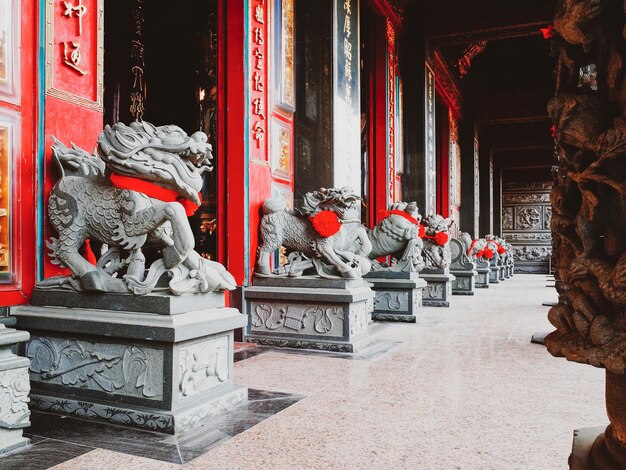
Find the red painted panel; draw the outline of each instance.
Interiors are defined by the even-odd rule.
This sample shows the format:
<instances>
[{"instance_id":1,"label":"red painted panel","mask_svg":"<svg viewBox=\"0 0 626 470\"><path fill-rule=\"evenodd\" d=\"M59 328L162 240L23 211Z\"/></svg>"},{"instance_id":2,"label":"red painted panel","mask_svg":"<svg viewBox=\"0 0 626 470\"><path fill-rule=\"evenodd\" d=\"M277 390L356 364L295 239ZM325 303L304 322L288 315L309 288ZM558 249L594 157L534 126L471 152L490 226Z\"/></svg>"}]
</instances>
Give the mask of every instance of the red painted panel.
<instances>
[{"instance_id":1,"label":"red painted panel","mask_svg":"<svg viewBox=\"0 0 626 470\"><path fill-rule=\"evenodd\" d=\"M54 42L53 46L55 50L54 83L56 87L65 91L85 97L93 101L97 101L97 73L98 57L97 53L98 9L98 0L78 0L70 2L53 1Z\"/></svg>"},{"instance_id":2,"label":"red painted panel","mask_svg":"<svg viewBox=\"0 0 626 470\"><path fill-rule=\"evenodd\" d=\"M19 112L21 116L21 157L15 161L19 178L19 198L14 206L17 210L14 215L13 245L16 250L17 264L17 278L14 284L0 286L0 306L13 305L27 303L36 279L36 231L32 228L36 226L36 151L37 107L37 77L36 73L38 28L37 17L37 1L23 1L21 7L21 106L0 102L0 107Z\"/></svg>"},{"instance_id":3,"label":"red painted panel","mask_svg":"<svg viewBox=\"0 0 626 470\"><path fill-rule=\"evenodd\" d=\"M387 51L386 28L384 17L377 17L374 32L372 36L375 50L374 65L374 79L370 82L373 89L370 95L371 107L374 113L370 117L370 128L373 135L373 143L370 147L373 155L373 163L370 167L371 171L369 178L373 183L373 189L369 203L373 210L370 214L370 221L373 226L381 220L380 213L387 211L387 195L388 191L387 182L387 120L388 116L387 99Z\"/></svg>"},{"instance_id":4,"label":"red painted panel","mask_svg":"<svg viewBox=\"0 0 626 470\"><path fill-rule=\"evenodd\" d=\"M225 34L219 38L224 45L225 79L222 83L225 91L225 99L224 103L225 115L221 122L225 122L224 137L225 156L226 164L221 167L226 169L226 182L225 180L226 206L223 212L226 216L227 237L225 241L226 255L226 267L234 276L238 285L243 285L246 269L245 249L246 245L246 208L245 187L246 161L245 118L248 108L245 92L245 64L242 60L244 53L245 23L247 19L243 0L226 0L224 6L225 14L220 16L225 23Z\"/></svg>"}]
</instances>

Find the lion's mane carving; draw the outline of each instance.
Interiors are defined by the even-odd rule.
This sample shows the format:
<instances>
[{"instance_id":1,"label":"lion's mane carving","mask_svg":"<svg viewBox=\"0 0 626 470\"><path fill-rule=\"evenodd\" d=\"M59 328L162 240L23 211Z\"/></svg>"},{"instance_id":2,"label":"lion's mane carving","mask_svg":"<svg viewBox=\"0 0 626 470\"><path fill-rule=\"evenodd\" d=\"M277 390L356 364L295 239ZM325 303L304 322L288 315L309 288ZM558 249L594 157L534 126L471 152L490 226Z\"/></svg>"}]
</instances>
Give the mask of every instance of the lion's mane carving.
<instances>
[{"instance_id":1,"label":"lion's mane carving","mask_svg":"<svg viewBox=\"0 0 626 470\"><path fill-rule=\"evenodd\" d=\"M98 153L93 155L75 146L70 149L55 139L51 150L62 176L52 190L48 205L48 218L58 235L47 242L52 263L71 269L71 276L59 276L43 280L37 287L44 288L68 286L77 290L149 294L166 272L171 278L168 284L170 291L176 295L234 289L235 281L221 264L203 259L194 249L194 239L184 206L200 205L199 192L202 186L202 173L211 169L211 147L204 132L197 132L190 136L177 126L156 127L146 122L134 122L129 126L118 124L106 127L99 137ZM78 253L86 239L101 241L108 249L94 266ZM142 249L145 245L160 250L162 257L153 263L146 274L145 259ZM121 181L126 188L114 185L112 180Z\"/></svg>"}]
</instances>

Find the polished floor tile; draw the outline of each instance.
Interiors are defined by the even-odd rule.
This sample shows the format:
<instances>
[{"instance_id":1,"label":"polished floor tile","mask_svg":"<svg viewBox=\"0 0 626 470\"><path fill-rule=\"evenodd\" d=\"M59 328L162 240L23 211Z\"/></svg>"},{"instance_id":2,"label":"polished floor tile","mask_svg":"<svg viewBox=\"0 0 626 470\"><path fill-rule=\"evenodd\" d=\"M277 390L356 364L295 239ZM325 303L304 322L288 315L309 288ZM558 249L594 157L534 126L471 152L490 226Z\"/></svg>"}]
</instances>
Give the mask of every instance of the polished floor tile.
<instances>
[{"instance_id":1,"label":"polished floor tile","mask_svg":"<svg viewBox=\"0 0 626 470\"><path fill-rule=\"evenodd\" d=\"M145 441L150 452L137 450L137 443L128 437L120 437L116 448L114 436L90 436L82 442L97 448L59 465L58 469L161 469L179 467L207 470L292 469L495 469L566 469L574 429L607 424L604 402L604 371L551 356L541 344L530 343L533 336L552 331L543 302L556 301L556 291L545 287L546 275L517 275L512 279L476 292L475 297L453 296L451 308L423 308L416 324L377 324L374 329L378 352L349 360L343 355L258 347L241 348L235 367L235 382L253 389L250 404L199 432L175 439L169 436L156 443ZM174 444L180 453L179 460L160 458L158 454ZM68 437L69 430L53 435Z\"/></svg>"},{"instance_id":2,"label":"polished floor tile","mask_svg":"<svg viewBox=\"0 0 626 470\"><path fill-rule=\"evenodd\" d=\"M68 461L76 457L94 450L95 446L85 446L57 440L47 439L36 439L31 446L0 458L0 469L5 470L41 470L50 468L60 463Z\"/></svg>"},{"instance_id":3,"label":"polished floor tile","mask_svg":"<svg viewBox=\"0 0 626 470\"><path fill-rule=\"evenodd\" d=\"M40 458L43 452L41 446L45 444L45 450L51 449L55 457L48 466L39 466L35 468L46 468L97 448L124 454L178 464L187 462L203 454L217 446L298 402L303 396L270 391L249 389L248 402L206 422L203 426L186 433L174 436L119 426L61 416L56 414L33 412L31 416L31 426L28 430L28 435L35 444L12 456L0 460L0 470L16 462L16 468L28 468L20 465L33 459L35 465L45 465L47 460ZM72 448L82 451L72 453Z\"/></svg>"}]
</instances>

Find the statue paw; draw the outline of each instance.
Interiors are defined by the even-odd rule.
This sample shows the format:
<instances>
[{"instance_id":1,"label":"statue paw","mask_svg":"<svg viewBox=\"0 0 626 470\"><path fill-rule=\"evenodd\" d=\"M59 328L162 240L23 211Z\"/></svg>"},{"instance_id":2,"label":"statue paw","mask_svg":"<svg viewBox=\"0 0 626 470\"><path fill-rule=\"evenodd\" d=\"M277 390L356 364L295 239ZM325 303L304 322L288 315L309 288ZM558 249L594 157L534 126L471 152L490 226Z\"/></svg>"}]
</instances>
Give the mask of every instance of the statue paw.
<instances>
[{"instance_id":1,"label":"statue paw","mask_svg":"<svg viewBox=\"0 0 626 470\"><path fill-rule=\"evenodd\" d=\"M99 271L94 270L89 272L85 274L79 278L79 282L82 290L92 292L106 292L107 290L103 279Z\"/></svg>"},{"instance_id":2,"label":"statue paw","mask_svg":"<svg viewBox=\"0 0 626 470\"><path fill-rule=\"evenodd\" d=\"M178 252L174 246L168 246L162 249L164 265L169 269L174 267L180 264L186 257Z\"/></svg>"}]
</instances>

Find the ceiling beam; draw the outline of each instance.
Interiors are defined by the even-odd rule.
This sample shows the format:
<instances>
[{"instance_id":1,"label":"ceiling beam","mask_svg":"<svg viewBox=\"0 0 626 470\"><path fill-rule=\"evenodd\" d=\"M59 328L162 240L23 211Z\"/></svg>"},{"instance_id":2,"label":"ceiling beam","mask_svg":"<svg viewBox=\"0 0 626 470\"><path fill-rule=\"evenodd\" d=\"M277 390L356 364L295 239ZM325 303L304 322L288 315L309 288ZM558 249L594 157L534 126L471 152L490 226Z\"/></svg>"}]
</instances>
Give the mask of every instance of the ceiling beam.
<instances>
[{"instance_id":1,"label":"ceiling beam","mask_svg":"<svg viewBox=\"0 0 626 470\"><path fill-rule=\"evenodd\" d=\"M549 19L521 24L512 24L493 27L466 30L466 31L451 32L440 34L436 34L429 37L429 40L433 46L440 47L455 45L469 44L480 41L489 41L514 38L523 37L534 35L541 35L540 29L545 27L551 23Z\"/></svg>"}]
</instances>

